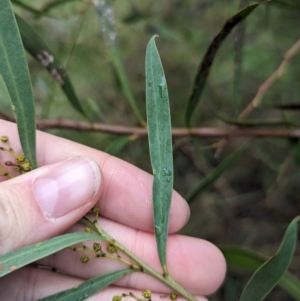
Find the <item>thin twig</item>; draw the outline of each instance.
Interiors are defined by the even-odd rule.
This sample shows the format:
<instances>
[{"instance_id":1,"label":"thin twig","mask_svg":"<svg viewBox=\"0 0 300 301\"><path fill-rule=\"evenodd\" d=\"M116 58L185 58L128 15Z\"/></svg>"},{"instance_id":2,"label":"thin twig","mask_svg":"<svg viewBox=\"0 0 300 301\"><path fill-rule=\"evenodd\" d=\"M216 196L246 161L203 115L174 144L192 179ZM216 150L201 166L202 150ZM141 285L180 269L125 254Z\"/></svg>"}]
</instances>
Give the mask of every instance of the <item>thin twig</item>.
<instances>
[{"instance_id":1,"label":"thin twig","mask_svg":"<svg viewBox=\"0 0 300 301\"><path fill-rule=\"evenodd\" d=\"M197 299L193 296L172 278L169 274L165 275L155 270L139 258L133 253L116 240L103 230L97 222L93 222L86 214L80 221L82 224L86 225L92 229L101 236L104 237L107 242L113 245L122 252L135 262L135 266L137 266L137 271L142 271L147 274L150 275L166 285L178 293L189 301L197 301Z\"/></svg>"},{"instance_id":2,"label":"thin twig","mask_svg":"<svg viewBox=\"0 0 300 301\"><path fill-rule=\"evenodd\" d=\"M282 76L291 60L296 53L300 51L300 38L285 54L281 63L276 71L260 86L255 96L245 109L241 112L238 118L241 119L245 119L255 108L259 106L264 96L271 86ZM216 156L219 156L227 142L227 138L223 138L223 139L219 141L218 146L216 153ZM236 126L231 126L232 130L236 129Z\"/></svg>"},{"instance_id":3,"label":"thin twig","mask_svg":"<svg viewBox=\"0 0 300 301\"><path fill-rule=\"evenodd\" d=\"M184 128L172 128L172 136L177 138L189 136L214 138L227 137L225 139L239 137L269 137L286 138L290 137L295 138L300 138L300 129L287 129L283 128L269 129L238 128L236 127L231 129L209 128L204 127L202 128L194 128L190 129ZM37 128L41 130L54 129L62 129L80 131L101 132L116 135L133 135L137 138L143 138L147 136L147 129L140 127L133 127L118 125L110 125L98 123L91 123L83 121L77 121L62 119L50 120L38 119L36 122ZM0 117L5 120L12 121L16 121L12 116L0 111Z\"/></svg>"}]
</instances>

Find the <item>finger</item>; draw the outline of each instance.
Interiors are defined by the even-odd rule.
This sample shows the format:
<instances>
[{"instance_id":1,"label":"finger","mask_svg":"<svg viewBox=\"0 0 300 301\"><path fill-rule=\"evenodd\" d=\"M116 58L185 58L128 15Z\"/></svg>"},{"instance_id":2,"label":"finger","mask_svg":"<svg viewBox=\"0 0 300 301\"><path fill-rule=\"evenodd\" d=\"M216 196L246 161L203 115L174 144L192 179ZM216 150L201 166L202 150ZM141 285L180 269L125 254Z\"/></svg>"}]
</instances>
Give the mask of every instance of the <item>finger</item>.
<instances>
[{"instance_id":1,"label":"finger","mask_svg":"<svg viewBox=\"0 0 300 301\"><path fill-rule=\"evenodd\" d=\"M140 169L128 163L97 150L48 134L41 132L37 132L37 154L39 166L54 163L75 156L88 156L97 162L102 170L104 186L102 196L98 204L100 208L101 215L132 227L146 231L153 231L152 202L152 189L153 177ZM178 193L174 192L171 206L169 232L172 233L178 231L186 222L189 216L189 208L186 202ZM15 124L7 122L1 121L1 134L10 135L17 141L17 132ZM13 146L20 150L19 146Z\"/></svg>"},{"instance_id":2,"label":"finger","mask_svg":"<svg viewBox=\"0 0 300 301\"><path fill-rule=\"evenodd\" d=\"M8 252L14 249L38 242L59 234L63 232L87 212L96 202L99 198L102 191L101 186L101 174L97 163L90 159L85 157L76 157L57 164L42 167L21 176L0 183L0 255Z\"/></svg>"},{"instance_id":3,"label":"finger","mask_svg":"<svg viewBox=\"0 0 300 301\"><path fill-rule=\"evenodd\" d=\"M1 300L8 300L23 301L21 300L32 301L37 300L64 290L69 289L82 283L83 280L47 270L31 267L27 267L9 275L2 279L0 281ZM114 296L120 296L124 293L127 294L130 292L142 299L142 290L135 290L113 286L109 286L85 300L88 301L93 301L112 300ZM155 291L157 292L152 292L152 300L160 300L165 293ZM123 297L121 301L132 301L132 297ZM198 297L198 301L207 301L206 297ZM184 301L185 299L178 297L177 301ZM170 300L168 297L164 300Z\"/></svg>"},{"instance_id":4,"label":"finger","mask_svg":"<svg viewBox=\"0 0 300 301\"><path fill-rule=\"evenodd\" d=\"M226 270L226 264L223 255L217 247L207 241L180 235L174 234L169 236L167 246L167 264L170 275L184 287L191 292L198 295L208 295L212 293L220 286L224 279ZM95 253L74 251L68 249L41 260L40 263L44 265L54 267L67 273L79 277L83 277L87 279L100 275L108 273L114 270L124 268L124 265L118 261L106 258L97 258ZM159 260L157 253L155 238L153 234L133 229L108 220L101 219L100 224L102 229L112 235L114 239L120 242L137 256L157 271L161 271ZM117 283L124 287L139 289L143 289L147 288L153 290L156 288L161 292L169 292L164 285L144 273L135 273ZM84 254L88 255L90 259L89 263L84 264L80 261L80 257ZM107 253L105 243L99 241L102 246L102 250ZM82 230L78 224L72 230L77 231ZM92 247L93 242L85 245Z\"/></svg>"}]
</instances>

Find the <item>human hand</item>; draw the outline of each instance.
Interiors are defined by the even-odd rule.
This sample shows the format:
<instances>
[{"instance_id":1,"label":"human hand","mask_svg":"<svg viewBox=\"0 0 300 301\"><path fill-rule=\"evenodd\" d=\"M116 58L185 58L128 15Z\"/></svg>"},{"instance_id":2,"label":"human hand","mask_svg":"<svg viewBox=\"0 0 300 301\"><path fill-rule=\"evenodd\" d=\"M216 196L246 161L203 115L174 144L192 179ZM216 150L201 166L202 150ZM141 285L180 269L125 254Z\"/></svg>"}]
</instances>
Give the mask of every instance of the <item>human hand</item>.
<instances>
[{"instance_id":1,"label":"human hand","mask_svg":"<svg viewBox=\"0 0 300 301\"><path fill-rule=\"evenodd\" d=\"M132 165L95 149L44 133L37 131L37 155L39 168L28 173L0 183L0 256L13 250L45 240L65 232L82 231L83 226L75 223L94 206L99 206L100 212L99 223L104 230L156 270L161 270L156 248L156 244L153 232L152 203L152 176ZM222 254L216 247L207 241L175 234L186 222L189 216L188 204L174 191L172 200L167 251L167 259L169 272L175 280L201 300L207 300L201 296L213 293L223 281L226 267ZM29 265L0 279L0 300L35 300L77 285L83 281L122 267L121 263L101 258L84 265L79 260L81 253L64 250L39 261L39 264L65 272L59 273ZM153 293L153 300L160 300L160 296L170 293L169 289L157 281L142 273L134 273L123 278L87 300L111 300L114 295L131 292L139 296L141 290L150 289ZM14 150L20 152L20 147L14 144L18 139L16 125L8 122L0 121L0 135L8 135ZM1 154L1 162L6 160L5 153Z\"/></svg>"}]
</instances>

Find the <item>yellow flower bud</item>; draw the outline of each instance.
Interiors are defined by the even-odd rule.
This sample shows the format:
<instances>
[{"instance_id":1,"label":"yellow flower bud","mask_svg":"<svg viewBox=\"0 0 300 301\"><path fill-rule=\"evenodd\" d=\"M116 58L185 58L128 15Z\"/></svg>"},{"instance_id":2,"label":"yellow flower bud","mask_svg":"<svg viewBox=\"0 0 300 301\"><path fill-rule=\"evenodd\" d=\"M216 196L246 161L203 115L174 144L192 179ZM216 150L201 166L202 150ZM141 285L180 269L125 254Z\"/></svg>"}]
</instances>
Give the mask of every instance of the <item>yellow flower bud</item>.
<instances>
[{"instance_id":1,"label":"yellow flower bud","mask_svg":"<svg viewBox=\"0 0 300 301\"><path fill-rule=\"evenodd\" d=\"M4 143L8 142L9 140L8 136L0 136L0 140Z\"/></svg>"},{"instance_id":2,"label":"yellow flower bud","mask_svg":"<svg viewBox=\"0 0 300 301\"><path fill-rule=\"evenodd\" d=\"M93 247L94 251L99 252L101 249L101 244L100 243L96 243L96 241L93 245Z\"/></svg>"},{"instance_id":3,"label":"yellow flower bud","mask_svg":"<svg viewBox=\"0 0 300 301\"><path fill-rule=\"evenodd\" d=\"M99 208L98 207L94 207L91 209L92 213L96 214L99 213Z\"/></svg>"},{"instance_id":4,"label":"yellow flower bud","mask_svg":"<svg viewBox=\"0 0 300 301\"><path fill-rule=\"evenodd\" d=\"M81 262L84 263L90 262L89 261L89 257L86 255L82 255L80 259Z\"/></svg>"},{"instance_id":5,"label":"yellow flower bud","mask_svg":"<svg viewBox=\"0 0 300 301\"><path fill-rule=\"evenodd\" d=\"M115 253L116 251L116 247L114 245L110 244L107 246L107 251L110 253Z\"/></svg>"},{"instance_id":6,"label":"yellow flower bud","mask_svg":"<svg viewBox=\"0 0 300 301\"><path fill-rule=\"evenodd\" d=\"M89 226L85 227L84 232L91 233L94 231L89 227L87 227Z\"/></svg>"},{"instance_id":7,"label":"yellow flower bud","mask_svg":"<svg viewBox=\"0 0 300 301\"><path fill-rule=\"evenodd\" d=\"M13 170L17 172L19 172L21 170L20 166L16 165L14 167L13 165Z\"/></svg>"},{"instance_id":8,"label":"yellow flower bud","mask_svg":"<svg viewBox=\"0 0 300 301\"><path fill-rule=\"evenodd\" d=\"M23 154L21 154L16 157L16 158L18 162L24 162L26 158L25 157Z\"/></svg>"},{"instance_id":9,"label":"yellow flower bud","mask_svg":"<svg viewBox=\"0 0 300 301\"><path fill-rule=\"evenodd\" d=\"M142 296L146 299L150 300L151 298L152 293L151 290L145 290L142 292Z\"/></svg>"},{"instance_id":10,"label":"yellow flower bud","mask_svg":"<svg viewBox=\"0 0 300 301\"><path fill-rule=\"evenodd\" d=\"M31 163L26 162L21 165L21 166L24 171L30 171L32 168L30 164Z\"/></svg>"}]
</instances>

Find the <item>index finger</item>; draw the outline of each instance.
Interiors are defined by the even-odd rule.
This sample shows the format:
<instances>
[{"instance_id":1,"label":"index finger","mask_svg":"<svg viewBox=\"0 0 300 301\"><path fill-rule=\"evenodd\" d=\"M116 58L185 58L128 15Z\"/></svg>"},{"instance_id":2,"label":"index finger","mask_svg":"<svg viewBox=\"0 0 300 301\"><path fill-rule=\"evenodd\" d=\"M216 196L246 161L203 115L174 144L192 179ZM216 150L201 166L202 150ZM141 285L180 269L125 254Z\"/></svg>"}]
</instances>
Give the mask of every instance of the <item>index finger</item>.
<instances>
[{"instance_id":1,"label":"index finger","mask_svg":"<svg viewBox=\"0 0 300 301\"><path fill-rule=\"evenodd\" d=\"M148 173L129 163L98 150L49 134L43 132L37 131L37 158L39 166L50 164L77 156L86 156L91 158L99 164L103 174L103 192L101 197L98 202L101 215L128 226L145 231L153 232L152 201L152 187L153 177ZM189 216L189 207L185 200L175 191L173 193L170 215L169 230L170 233L178 231L186 222ZM17 143L18 139L16 124L0 120L2 134L9 135L13 147L16 151L20 151L20 145Z\"/></svg>"}]
</instances>

